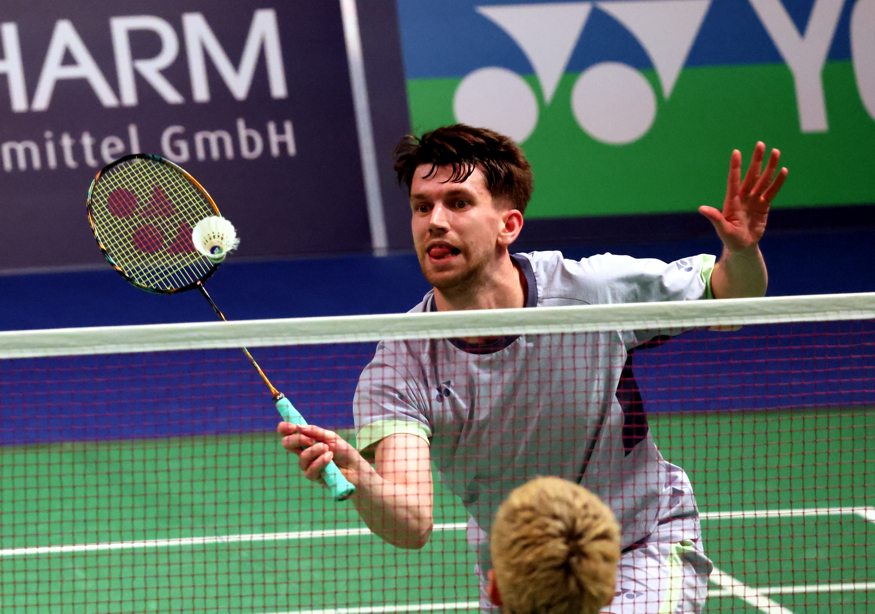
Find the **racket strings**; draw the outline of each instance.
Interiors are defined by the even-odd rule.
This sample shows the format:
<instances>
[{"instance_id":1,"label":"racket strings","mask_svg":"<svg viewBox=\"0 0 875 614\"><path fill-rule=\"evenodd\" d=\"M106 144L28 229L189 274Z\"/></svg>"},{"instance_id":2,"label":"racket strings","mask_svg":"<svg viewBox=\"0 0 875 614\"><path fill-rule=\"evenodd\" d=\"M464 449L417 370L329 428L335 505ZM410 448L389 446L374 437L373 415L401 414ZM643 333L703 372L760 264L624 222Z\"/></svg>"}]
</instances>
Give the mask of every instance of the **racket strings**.
<instances>
[{"instance_id":1,"label":"racket strings","mask_svg":"<svg viewBox=\"0 0 875 614\"><path fill-rule=\"evenodd\" d=\"M187 287L208 276L215 266L194 249L191 237L192 228L203 218L218 214L217 208L198 184L177 167L162 161L137 157L110 168L96 179L89 197L92 224L101 246L111 263L137 285L156 290L167 291Z\"/></svg>"}]
</instances>

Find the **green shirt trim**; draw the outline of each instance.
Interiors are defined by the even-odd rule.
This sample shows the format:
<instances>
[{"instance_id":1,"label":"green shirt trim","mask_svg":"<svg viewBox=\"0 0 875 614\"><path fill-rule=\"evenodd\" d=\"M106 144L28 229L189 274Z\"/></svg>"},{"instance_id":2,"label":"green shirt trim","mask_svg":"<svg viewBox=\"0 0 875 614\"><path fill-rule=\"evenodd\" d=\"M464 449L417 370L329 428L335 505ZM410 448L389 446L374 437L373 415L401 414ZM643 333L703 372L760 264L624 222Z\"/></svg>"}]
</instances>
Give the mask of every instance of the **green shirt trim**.
<instances>
[{"instance_id":1,"label":"green shirt trim","mask_svg":"<svg viewBox=\"0 0 875 614\"><path fill-rule=\"evenodd\" d=\"M358 432L356 438L356 445L359 451L363 452L381 440L390 435L399 434L410 434L419 437L429 443L432 432L424 425L418 422L409 420L389 419L385 419L370 423L362 427Z\"/></svg>"},{"instance_id":2,"label":"green shirt trim","mask_svg":"<svg viewBox=\"0 0 875 614\"><path fill-rule=\"evenodd\" d=\"M705 293L704 298L709 299L714 298L710 282L713 271L716 264L716 257L708 254L703 254L699 256L702 262L700 275L705 287Z\"/></svg>"}]
</instances>

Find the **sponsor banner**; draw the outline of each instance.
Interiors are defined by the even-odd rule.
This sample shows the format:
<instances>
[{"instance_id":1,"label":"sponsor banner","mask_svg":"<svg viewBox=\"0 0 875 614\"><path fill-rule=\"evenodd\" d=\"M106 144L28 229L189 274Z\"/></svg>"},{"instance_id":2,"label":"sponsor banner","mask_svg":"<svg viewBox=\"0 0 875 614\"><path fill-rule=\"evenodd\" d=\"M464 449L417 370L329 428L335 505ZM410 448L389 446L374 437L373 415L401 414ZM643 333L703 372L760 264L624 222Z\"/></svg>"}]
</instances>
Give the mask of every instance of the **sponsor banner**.
<instances>
[{"instance_id":1,"label":"sponsor banner","mask_svg":"<svg viewBox=\"0 0 875 614\"><path fill-rule=\"evenodd\" d=\"M257 3L205 0L179 0L146 3L121 0L109 3L92 1L4 0L0 16L0 270L101 264L102 260L87 225L84 205L87 188L96 171L108 162L131 152L157 153L174 160L195 176L213 196L223 213L239 228L241 257L260 258L370 250L371 238L340 2L268 1Z\"/></svg>"},{"instance_id":2,"label":"sponsor banner","mask_svg":"<svg viewBox=\"0 0 875 614\"><path fill-rule=\"evenodd\" d=\"M780 149L791 176L775 206L791 209L875 203L875 38L875 1L871 0L670 0L567 2L449 0L439 3L398 0L411 121L417 132L456 121L492 127L521 141L535 168L537 189L527 216L536 219L694 212L697 205L721 203L730 152L737 147L747 159L758 139Z\"/></svg>"}]
</instances>

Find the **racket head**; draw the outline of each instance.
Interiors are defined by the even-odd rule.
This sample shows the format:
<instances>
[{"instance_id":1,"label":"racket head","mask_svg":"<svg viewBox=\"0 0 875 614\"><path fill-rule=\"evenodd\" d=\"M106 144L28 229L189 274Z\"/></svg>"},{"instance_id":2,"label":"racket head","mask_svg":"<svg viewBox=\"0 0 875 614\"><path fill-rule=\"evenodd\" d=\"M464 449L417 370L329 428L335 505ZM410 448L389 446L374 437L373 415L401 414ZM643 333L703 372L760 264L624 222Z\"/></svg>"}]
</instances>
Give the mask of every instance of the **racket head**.
<instances>
[{"instance_id":1,"label":"racket head","mask_svg":"<svg viewBox=\"0 0 875 614\"><path fill-rule=\"evenodd\" d=\"M86 201L87 218L100 250L109 264L131 284L146 291L169 294L194 288L213 274L219 265L197 251L192 240L192 230L197 223L207 217L220 215L218 208L210 195L194 177L177 164L157 154L136 153L122 157L101 169L89 185Z\"/></svg>"}]
</instances>

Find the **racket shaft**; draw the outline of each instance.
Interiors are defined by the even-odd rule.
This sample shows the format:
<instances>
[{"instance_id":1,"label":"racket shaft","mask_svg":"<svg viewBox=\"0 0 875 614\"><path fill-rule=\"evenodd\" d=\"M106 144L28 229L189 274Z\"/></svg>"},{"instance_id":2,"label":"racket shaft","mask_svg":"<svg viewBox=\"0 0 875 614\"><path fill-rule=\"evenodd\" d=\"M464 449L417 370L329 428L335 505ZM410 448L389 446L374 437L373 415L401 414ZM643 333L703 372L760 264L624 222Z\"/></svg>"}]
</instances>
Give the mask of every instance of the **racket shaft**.
<instances>
[{"instance_id":1,"label":"racket shaft","mask_svg":"<svg viewBox=\"0 0 875 614\"><path fill-rule=\"evenodd\" d=\"M329 489L333 497L337 500L344 500L354 493L356 487L347 480L335 463L332 461L322 470L322 477ZM284 396L276 400L275 404L278 411L284 420L293 424L304 426L308 424L303 417L287 398Z\"/></svg>"},{"instance_id":2,"label":"racket shaft","mask_svg":"<svg viewBox=\"0 0 875 614\"><path fill-rule=\"evenodd\" d=\"M242 350L250 363L256 370L269 389L274 400L276 407L284 421L303 426L308 423L287 398L275 388L249 351L243 346ZM334 498L339 501L347 498L355 491L355 487L346 479L333 461L322 470L322 477ZM222 321L227 321L226 317L213 300L202 283L198 282L196 286L202 295L208 302L214 311Z\"/></svg>"}]
</instances>

